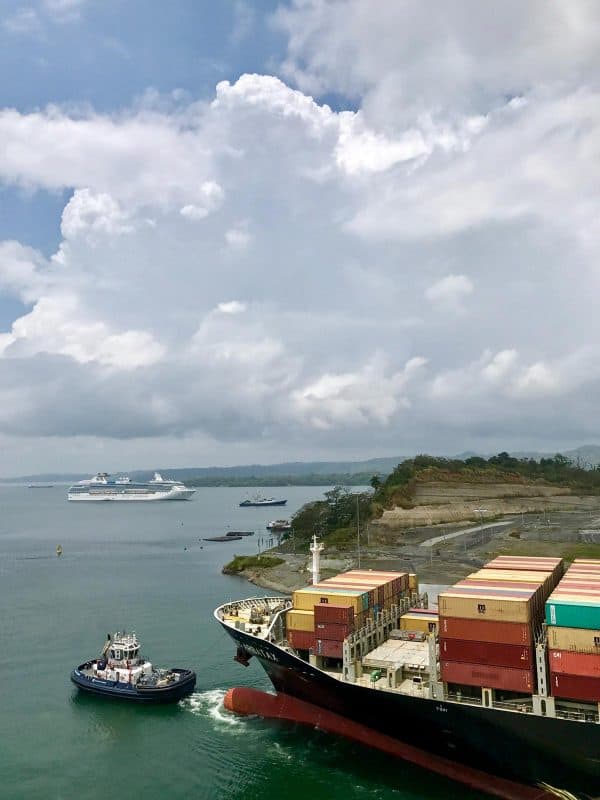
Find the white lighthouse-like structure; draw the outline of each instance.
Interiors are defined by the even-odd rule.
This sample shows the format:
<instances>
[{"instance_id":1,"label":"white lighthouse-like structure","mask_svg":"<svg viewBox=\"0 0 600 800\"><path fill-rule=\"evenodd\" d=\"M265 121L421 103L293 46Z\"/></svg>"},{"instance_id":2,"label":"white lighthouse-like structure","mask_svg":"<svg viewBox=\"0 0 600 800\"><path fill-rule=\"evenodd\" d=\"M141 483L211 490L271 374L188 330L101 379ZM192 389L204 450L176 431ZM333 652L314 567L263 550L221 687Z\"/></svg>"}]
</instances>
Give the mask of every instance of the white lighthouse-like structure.
<instances>
[{"instance_id":1,"label":"white lighthouse-like structure","mask_svg":"<svg viewBox=\"0 0 600 800\"><path fill-rule=\"evenodd\" d=\"M312 554L312 581L313 585L320 583L320 555L324 548L324 544L317 541L316 533L313 536L313 540L310 546L310 550Z\"/></svg>"}]
</instances>

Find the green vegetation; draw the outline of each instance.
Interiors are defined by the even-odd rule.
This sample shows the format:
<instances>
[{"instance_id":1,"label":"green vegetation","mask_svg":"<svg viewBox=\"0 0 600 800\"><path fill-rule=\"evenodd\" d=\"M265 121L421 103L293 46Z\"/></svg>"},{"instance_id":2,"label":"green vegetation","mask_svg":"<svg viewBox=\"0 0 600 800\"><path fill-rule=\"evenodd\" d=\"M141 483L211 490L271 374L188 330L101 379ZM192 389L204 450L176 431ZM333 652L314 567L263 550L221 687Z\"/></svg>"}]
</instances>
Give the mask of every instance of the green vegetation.
<instances>
[{"instance_id":1,"label":"green vegetation","mask_svg":"<svg viewBox=\"0 0 600 800\"><path fill-rule=\"evenodd\" d=\"M484 483L497 482L513 484L535 483L559 485L581 494L600 494L600 466L584 466L558 454L551 458L531 459L518 459L503 452L488 459L476 456L461 460L420 455L402 462L387 476L375 475L362 483L371 485L373 492L355 494L340 484L326 494L326 500L307 504L293 518L294 546L304 547L314 534L340 549L355 547L357 524L357 505L361 526L378 517L387 509L397 507L414 508L414 492L417 484L422 482L471 483ZM600 553L599 547L593 553Z\"/></svg>"},{"instance_id":2,"label":"green vegetation","mask_svg":"<svg viewBox=\"0 0 600 800\"><path fill-rule=\"evenodd\" d=\"M243 476L199 476L186 478L185 483L191 487L213 487L217 486L234 487L271 487L294 486L327 486L340 485L367 486L372 477L371 473L360 472L362 473L325 474L311 473L301 475Z\"/></svg>"},{"instance_id":3,"label":"green vegetation","mask_svg":"<svg viewBox=\"0 0 600 800\"><path fill-rule=\"evenodd\" d=\"M225 574L237 574L247 569L264 568L269 568L277 566L284 563L284 559L267 555L245 556L238 556L236 555L233 560L223 567L222 572Z\"/></svg>"}]
</instances>

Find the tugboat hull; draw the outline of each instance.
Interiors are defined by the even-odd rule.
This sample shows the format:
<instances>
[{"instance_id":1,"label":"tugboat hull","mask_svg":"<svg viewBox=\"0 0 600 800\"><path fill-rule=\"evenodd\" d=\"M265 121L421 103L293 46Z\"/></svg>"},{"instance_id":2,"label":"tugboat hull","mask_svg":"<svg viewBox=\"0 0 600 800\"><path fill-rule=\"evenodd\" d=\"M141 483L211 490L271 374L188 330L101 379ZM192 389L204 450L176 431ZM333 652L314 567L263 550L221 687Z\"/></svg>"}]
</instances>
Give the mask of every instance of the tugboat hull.
<instances>
[{"instance_id":1,"label":"tugboat hull","mask_svg":"<svg viewBox=\"0 0 600 800\"><path fill-rule=\"evenodd\" d=\"M176 702L190 694L195 689L196 675L192 670L174 669L172 671L180 676L178 681L161 687L157 686L137 688L131 684L117 681L111 681L87 676L83 671L92 662L87 662L74 669L71 674L71 680L79 689L92 694L139 703L169 703Z\"/></svg>"}]
</instances>

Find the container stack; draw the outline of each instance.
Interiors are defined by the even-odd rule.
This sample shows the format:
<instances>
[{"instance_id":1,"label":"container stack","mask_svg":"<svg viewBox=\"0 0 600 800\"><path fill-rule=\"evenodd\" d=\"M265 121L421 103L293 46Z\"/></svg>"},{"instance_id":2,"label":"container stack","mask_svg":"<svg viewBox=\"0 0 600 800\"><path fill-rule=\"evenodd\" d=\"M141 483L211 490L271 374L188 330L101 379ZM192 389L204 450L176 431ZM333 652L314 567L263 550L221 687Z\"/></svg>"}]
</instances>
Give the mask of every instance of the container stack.
<instances>
[{"instance_id":1,"label":"container stack","mask_svg":"<svg viewBox=\"0 0 600 800\"><path fill-rule=\"evenodd\" d=\"M343 641L349 634L363 626L367 619L374 619L379 611L389 608L409 593L409 577L407 573L360 570L351 570L294 592L293 597L293 609L287 612L287 634L290 645L298 650L308 650L318 655L341 659Z\"/></svg>"},{"instance_id":2,"label":"container stack","mask_svg":"<svg viewBox=\"0 0 600 800\"><path fill-rule=\"evenodd\" d=\"M600 560L576 559L546 603L546 614L551 694L557 698L587 702L600 702Z\"/></svg>"},{"instance_id":3,"label":"container stack","mask_svg":"<svg viewBox=\"0 0 600 800\"><path fill-rule=\"evenodd\" d=\"M411 608L408 612L402 615L400 619L400 631L417 632L428 634L438 632L439 620L439 616L437 612L431 609Z\"/></svg>"},{"instance_id":4,"label":"container stack","mask_svg":"<svg viewBox=\"0 0 600 800\"><path fill-rule=\"evenodd\" d=\"M547 564L521 557L513 564L496 559L440 595L438 599L440 616L439 626L441 677L443 682L529 694L535 692L536 678L534 637L544 618L544 604L562 571L562 561L551 558Z\"/></svg>"}]
</instances>

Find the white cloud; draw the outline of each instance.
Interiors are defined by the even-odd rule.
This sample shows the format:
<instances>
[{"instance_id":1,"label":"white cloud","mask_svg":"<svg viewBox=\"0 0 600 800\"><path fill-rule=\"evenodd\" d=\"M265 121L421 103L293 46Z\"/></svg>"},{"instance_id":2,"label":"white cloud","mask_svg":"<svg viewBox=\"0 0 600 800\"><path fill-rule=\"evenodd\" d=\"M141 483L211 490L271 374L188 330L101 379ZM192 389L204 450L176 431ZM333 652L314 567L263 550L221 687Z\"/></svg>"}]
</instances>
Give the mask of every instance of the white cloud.
<instances>
[{"instance_id":1,"label":"white cloud","mask_svg":"<svg viewBox=\"0 0 600 800\"><path fill-rule=\"evenodd\" d=\"M590 5L549 3L546 18L509 2L513 27L503 6L496 29L479 6L456 2L433 19L424 8L410 3L313 2L290 4L278 17L290 36L288 70L305 86L350 93L357 110L338 112L274 76L248 75L218 85L212 102L150 92L132 108L113 113L51 107L28 113L13 109L0 110L0 182L35 192L68 190L59 250L49 259L18 242L0 243L0 292L12 305L0 332L0 396L0 435L97 437L120 454L136 452L141 440L182 441L211 442L212 451L279 454L283 442L287 452L386 452L541 447L548 436L574 444L593 431L600 394L598 297L600 89L595 74L597 14ZM561 21L563 37L552 35Z\"/></svg>"},{"instance_id":2,"label":"white cloud","mask_svg":"<svg viewBox=\"0 0 600 800\"><path fill-rule=\"evenodd\" d=\"M426 298L435 306L443 310L455 312L461 312L463 309L463 302L467 297L473 293L474 287L472 282L467 276L450 274L441 279L426 289L425 294Z\"/></svg>"},{"instance_id":3,"label":"white cloud","mask_svg":"<svg viewBox=\"0 0 600 800\"><path fill-rule=\"evenodd\" d=\"M8 33L18 35L27 35L39 33L42 28L39 16L36 10L30 7L25 7L18 10L13 14L4 18L2 22L2 26Z\"/></svg>"},{"instance_id":4,"label":"white cloud","mask_svg":"<svg viewBox=\"0 0 600 800\"><path fill-rule=\"evenodd\" d=\"M101 193L95 194L88 189L77 189L63 211L61 225L61 231L65 239L74 239L81 236L86 238L90 243L94 243L100 237L109 237L132 232L134 228L129 221L128 216L119 206L118 202L107 193Z\"/></svg>"},{"instance_id":5,"label":"white cloud","mask_svg":"<svg viewBox=\"0 0 600 800\"><path fill-rule=\"evenodd\" d=\"M218 304L217 309L220 312L224 314L238 314L243 313L246 309L246 305L243 303L235 300L227 302L222 302Z\"/></svg>"}]
</instances>

